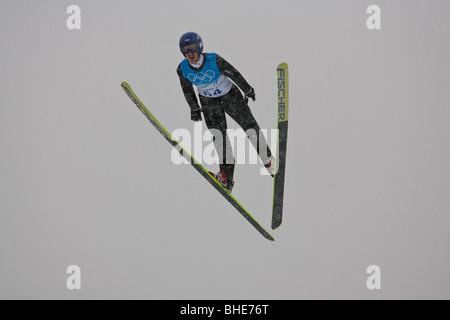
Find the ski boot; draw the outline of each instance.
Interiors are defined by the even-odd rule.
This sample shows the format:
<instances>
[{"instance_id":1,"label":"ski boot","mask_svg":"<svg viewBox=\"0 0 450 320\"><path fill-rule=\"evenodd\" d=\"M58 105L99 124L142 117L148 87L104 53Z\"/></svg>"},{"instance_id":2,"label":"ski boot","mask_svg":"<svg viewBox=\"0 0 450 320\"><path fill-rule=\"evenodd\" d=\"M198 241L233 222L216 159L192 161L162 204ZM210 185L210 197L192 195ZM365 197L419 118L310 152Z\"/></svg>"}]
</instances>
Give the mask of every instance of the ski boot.
<instances>
[{"instance_id":1,"label":"ski boot","mask_svg":"<svg viewBox=\"0 0 450 320\"><path fill-rule=\"evenodd\" d=\"M231 193L234 185L234 181L231 181L229 182L226 175L223 171L221 171L217 174L215 174L211 172L209 172L212 177L217 181L230 193Z\"/></svg>"},{"instance_id":2,"label":"ski boot","mask_svg":"<svg viewBox=\"0 0 450 320\"><path fill-rule=\"evenodd\" d=\"M276 173L276 161L274 157L272 155L269 160L267 164L264 165L265 167L268 171L271 176L274 177Z\"/></svg>"}]
</instances>

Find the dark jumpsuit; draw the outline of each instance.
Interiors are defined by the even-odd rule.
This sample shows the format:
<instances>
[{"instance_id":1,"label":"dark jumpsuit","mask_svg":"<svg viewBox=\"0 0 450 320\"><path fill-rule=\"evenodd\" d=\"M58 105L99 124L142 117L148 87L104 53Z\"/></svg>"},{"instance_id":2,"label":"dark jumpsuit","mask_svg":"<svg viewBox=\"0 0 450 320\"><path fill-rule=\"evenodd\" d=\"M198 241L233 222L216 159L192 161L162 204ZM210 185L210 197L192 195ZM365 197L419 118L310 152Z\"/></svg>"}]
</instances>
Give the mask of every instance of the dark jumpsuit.
<instances>
[{"instance_id":1,"label":"dark jumpsuit","mask_svg":"<svg viewBox=\"0 0 450 320\"><path fill-rule=\"evenodd\" d=\"M260 127L251 112L246 100L241 93L238 87L244 92L249 92L251 87L239 72L230 64L217 54L216 60L219 71L234 82L230 91L226 94L222 96L213 98L199 95L205 121L208 128L214 132L214 129L219 130L222 136L218 140L215 136L215 141L222 141L223 145L215 143L215 147L220 159L220 170L226 174L229 185L233 182L235 161L233 156L230 142L226 133L227 127L226 113L246 132L248 137L256 149L263 162L267 162L272 155L265 138L260 132ZM188 79L183 76L180 63L177 70L183 92L187 102L192 110L199 109L199 103L192 84ZM198 69L189 64L189 66L193 71L200 72L204 67L206 60L206 53L203 53L204 58L203 63Z\"/></svg>"}]
</instances>

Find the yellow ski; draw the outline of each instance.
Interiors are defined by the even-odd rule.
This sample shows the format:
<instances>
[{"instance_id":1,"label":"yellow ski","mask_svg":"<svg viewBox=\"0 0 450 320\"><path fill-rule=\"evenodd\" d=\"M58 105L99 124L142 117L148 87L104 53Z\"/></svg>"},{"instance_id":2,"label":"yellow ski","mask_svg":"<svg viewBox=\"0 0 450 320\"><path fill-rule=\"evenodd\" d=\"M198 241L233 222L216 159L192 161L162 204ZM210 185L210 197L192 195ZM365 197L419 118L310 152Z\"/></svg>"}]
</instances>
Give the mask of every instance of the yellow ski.
<instances>
[{"instance_id":1,"label":"yellow ski","mask_svg":"<svg viewBox=\"0 0 450 320\"><path fill-rule=\"evenodd\" d=\"M171 135L159 122L154 116L140 100L132 90L129 84L125 82L122 82L121 86L126 93L139 109L166 140L189 161L194 168L216 189L219 193L223 195L226 200L254 227L268 240L274 241L274 239L249 213L220 183L216 181L204 167L191 155L187 152L177 140L173 139Z\"/></svg>"},{"instance_id":2,"label":"yellow ski","mask_svg":"<svg viewBox=\"0 0 450 320\"><path fill-rule=\"evenodd\" d=\"M277 166L275 170L274 185L273 207L272 222L272 229L276 229L281 225L283 212L284 190L287 146L289 112L289 86L288 65L285 63L281 63L277 69L278 98L277 111L278 135L277 149L278 157Z\"/></svg>"}]
</instances>

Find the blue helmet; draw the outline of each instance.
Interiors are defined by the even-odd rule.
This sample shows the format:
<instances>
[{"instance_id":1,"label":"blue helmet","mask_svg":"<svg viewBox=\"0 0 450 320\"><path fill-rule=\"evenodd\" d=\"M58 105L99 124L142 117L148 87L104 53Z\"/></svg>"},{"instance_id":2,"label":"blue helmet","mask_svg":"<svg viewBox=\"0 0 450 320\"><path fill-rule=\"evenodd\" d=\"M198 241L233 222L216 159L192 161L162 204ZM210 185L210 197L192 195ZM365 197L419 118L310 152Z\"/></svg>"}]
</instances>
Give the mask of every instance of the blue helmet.
<instances>
[{"instance_id":1,"label":"blue helmet","mask_svg":"<svg viewBox=\"0 0 450 320\"><path fill-rule=\"evenodd\" d=\"M197 33L193 32L189 32L182 35L179 42L180 52L184 55L190 51L198 52L200 56L201 55L203 51L203 41L201 37ZM184 47L188 45L192 45L193 44L195 45L195 49L193 49L183 50Z\"/></svg>"}]
</instances>

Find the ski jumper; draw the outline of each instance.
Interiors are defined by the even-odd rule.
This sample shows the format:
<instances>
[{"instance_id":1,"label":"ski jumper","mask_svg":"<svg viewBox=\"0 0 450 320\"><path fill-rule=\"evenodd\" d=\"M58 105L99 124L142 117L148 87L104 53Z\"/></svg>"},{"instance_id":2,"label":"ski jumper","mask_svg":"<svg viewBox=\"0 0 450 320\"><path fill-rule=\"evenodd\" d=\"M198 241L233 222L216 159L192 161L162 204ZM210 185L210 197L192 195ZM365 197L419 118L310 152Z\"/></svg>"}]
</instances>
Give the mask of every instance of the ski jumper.
<instances>
[{"instance_id":1,"label":"ski jumper","mask_svg":"<svg viewBox=\"0 0 450 320\"><path fill-rule=\"evenodd\" d=\"M217 54L213 53L202 53L203 62L199 68L194 67L185 58L178 67L177 72L183 92L191 110L196 110L200 108L193 86L197 87L204 117L207 126L211 131L214 137L214 144L220 160L220 170L225 173L229 182L233 180L235 162L230 142L226 132L227 126L226 113L246 132L248 137L257 151L263 163L267 163L271 156L271 152L263 135L260 136L260 128L251 112L249 107L238 87L244 92L249 92L251 87L239 72L229 63ZM217 130L222 135L217 137Z\"/></svg>"}]
</instances>

